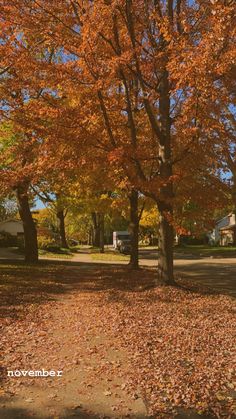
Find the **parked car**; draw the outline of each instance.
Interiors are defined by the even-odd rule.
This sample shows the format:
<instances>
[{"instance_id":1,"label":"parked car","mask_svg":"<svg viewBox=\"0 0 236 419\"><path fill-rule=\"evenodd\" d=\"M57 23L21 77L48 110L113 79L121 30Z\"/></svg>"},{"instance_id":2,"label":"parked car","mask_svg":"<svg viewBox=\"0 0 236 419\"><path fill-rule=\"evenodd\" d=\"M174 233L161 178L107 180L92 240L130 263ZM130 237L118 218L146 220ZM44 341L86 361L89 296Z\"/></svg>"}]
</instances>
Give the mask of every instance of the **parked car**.
<instances>
[{"instance_id":1,"label":"parked car","mask_svg":"<svg viewBox=\"0 0 236 419\"><path fill-rule=\"evenodd\" d=\"M118 249L120 252L121 253L126 254L130 254L131 252L131 241L130 239L126 239L124 240L120 240Z\"/></svg>"},{"instance_id":2,"label":"parked car","mask_svg":"<svg viewBox=\"0 0 236 419\"><path fill-rule=\"evenodd\" d=\"M74 246L78 245L79 243L79 241L74 239L69 239L69 245Z\"/></svg>"}]
</instances>

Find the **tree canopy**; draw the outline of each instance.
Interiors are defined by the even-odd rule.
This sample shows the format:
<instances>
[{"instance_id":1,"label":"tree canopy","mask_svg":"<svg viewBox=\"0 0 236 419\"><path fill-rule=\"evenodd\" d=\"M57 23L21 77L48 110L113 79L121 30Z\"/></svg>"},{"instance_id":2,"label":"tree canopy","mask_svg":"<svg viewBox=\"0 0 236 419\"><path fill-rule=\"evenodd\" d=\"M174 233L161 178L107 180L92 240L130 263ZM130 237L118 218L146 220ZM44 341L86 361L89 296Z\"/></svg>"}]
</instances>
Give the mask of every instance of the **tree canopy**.
<instances>
[{"instance_id":1,"label":"tree canopy","mask_svg":"<svg viewBox=\"0 0 236 419\"><path fill-rule=\"evenodd\" d=\"M233 102L233 74L235 67L235 42L234 8L232 2L213 1L144 1L138 0L56 1L58 2L17 0L13 3L3 0L1 7L1 94L2 98L1 117L5 131L3 145L3 158L8 164L6 179L6 166L1 169L1 181L13 188L11 178L24 184L24 194L31 183L52 182L85 185L91 191L91 180L98 193L119 188L132 195L131 211L132 225L138 224L137 201L139 194L153 199L159 211L159 275L166 283L173 284L173 232L183 227L182 218L196 217L228 201L227 185L221 175L221 169L227 164L235 179L235 138L233 132L235 126ZM5 147L9 125L13 128L14 143ZM17 153L17 159L12 159L9 153ZM235 186L232 195L235 200Z\"/></svg>"}]
</instances>

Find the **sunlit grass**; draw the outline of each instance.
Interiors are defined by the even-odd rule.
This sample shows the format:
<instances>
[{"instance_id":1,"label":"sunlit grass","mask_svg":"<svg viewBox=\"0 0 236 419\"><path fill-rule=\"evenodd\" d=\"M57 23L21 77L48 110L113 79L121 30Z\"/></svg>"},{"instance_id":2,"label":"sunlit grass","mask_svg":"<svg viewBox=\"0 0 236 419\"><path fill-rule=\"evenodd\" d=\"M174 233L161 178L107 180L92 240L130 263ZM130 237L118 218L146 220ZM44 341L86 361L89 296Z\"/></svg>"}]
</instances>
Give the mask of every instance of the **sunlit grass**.
<instances>
[{"instance_id":1,"label":"sunlit grass","mask_svg":"<svg viewBox=\"0 0 236 419\"><path fill-rule=\"evenodd\" d=\"M100 253L98 249L92 249L91 252L91 257L93 260L110 261L127 261L129 260L129 256L115 252L111 250L106 250L105 253Z\"/></svg>"},{"instance_id":2,"label":"sunlit grass","mask_svg":"<svg viewBox=\"0 0 236 419\"><path fill-rule=\"evenodd\" d=\"M74 254L67 250L66 248L67 252L63 252L65 251L59 253L46 251L47 250L39 250L39 257L42 258L47 258L64 259L71 259L73 255Z\"/></svg>"},{"instance_id":3,"label":"sunlit grass","mask_svg":"<svg viewBox=\"0 0 236 419\"><path fill-rule=\"evenodd\" d=\"M234 246L217 246L197 245L185 245L183 246L176 246L174 250L174 251L178 253L193 254L208 256L220 255L224 256L228 254L233 256L236 252L236 247Z\"/></svg>"}]
</instances>

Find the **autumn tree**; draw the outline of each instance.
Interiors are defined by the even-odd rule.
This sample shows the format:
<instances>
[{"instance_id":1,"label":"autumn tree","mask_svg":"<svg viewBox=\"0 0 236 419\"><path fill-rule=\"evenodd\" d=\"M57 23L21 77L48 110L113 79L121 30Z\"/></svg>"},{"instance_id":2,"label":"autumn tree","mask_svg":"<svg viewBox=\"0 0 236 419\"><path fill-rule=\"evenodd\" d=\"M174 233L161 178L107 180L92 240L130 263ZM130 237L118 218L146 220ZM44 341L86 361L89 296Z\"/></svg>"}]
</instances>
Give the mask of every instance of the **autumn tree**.
<instances>
[{"instance_id":1,"label":"autumn tree","mask_svg":"<svg viewBox=\"0 0 236 419\"><path fill-rule=\"evenodd\" d=\"M54 181L52 182L53 177L51 173L50 179L48 178L41 179L41 182L33 188L35 195L43 202L45 206L48 206L55 215L57 219L58 223L58 230L60 238L60 243L62 248L69 248L67 241L65 224L65 220L68 212L69 202L67 194L65 192L65 186L64 188L57 186L57 182L55 180L56 177L54 172ZM50 188L53 188L53 193L52 191Z\"/></svg>"},{"instance_id":2,"label":"autumn tree","mask_svg":"<svg viewBox=\"0 0 236 419\"><path fill-rule=\"evenodd\" d=\"M229 202L229 207L236 217L236 107L235 95L236 87L235 78L231 77L230 73L221 87L221 97L219 94L217 106L219 108L217 114L221 116L217 119L218 125L216 131L216 141L215 145L216 153L218 153L218 162L217 167L221 174L229 188L230 199ZM236 244L236 230L233 237L234 244ZM223 99L227 97L227 102Z\"/></svg>"},{"instance_id":3,"label":"autumn tree","mask_svg":"<svg viewBox=\"0 0 236 419\"><path fill-rule=\"evenodd\" d=\"M44 85L41 79L38 83L34 83L37 78L36 72L34 78L30 78L29 73L24 67L28 59L32 45L27 39L20 26L20 19L12 20L11 15L12 10L10 5L4 1L1 5L1 20L0 24L1 28L0 57L1 61L0 96L1 103L0 110L1 131L0 135L1 145L1 163L0 178L1 186L6 194L14 192L17 199L19 213L23 223L24 231L25 253L25 260L28 262L37 262L38 258L37 235L36 227L31 212L31 202L34 195L32 190L32 186L38 183L43 167L43 158L44 152L42 153L43 138L36 134L35 128L31 123L31 110L34 109L34 121L39 116L35 114L37 100L42 94ZM44 54L41 53L40 58L44 65L50 61L51 57L44 50ZM37 55L38 51L33 51L31 65ZM38 40L33 40L34 47L38 44ZM31 100L34 104L31 109Z\"/></svg>"},{"instance_id":4,"label":"autumn tree","mask_svg":"<svg viewBox=\"0 0 236 419\"><path fill-rule=\"evenodd\" d=\"M140 235L141 239L144 243L149 245L158 244L157 241L159 228L158 211L154 201L153 201L149 199L145 201L145 205L142 212L140 220Z\"/></svg>"},{"instance_id":5,"label":"autumn tree","mask_svg":"<svg viewBox=\"0 0 236 419\"><path fill-rule=\"evenodd\" d=\"M28 262L36 262L38 259L37 234L36 227L32 215L30 207L30 203L32 196L30 192L30 186L33 179L31 172L32 166L34 164L35 156L37 154L38 144L34 137L32 136L22 134L19 130L11 124L12 125L3 125L1 128L0 141L1 147L0 170L0 179L2 190L4 190L6 195L15 192L20 216L23 223L24 233L25 255L25 260Z\"/></svg>"},{"instance_id":6,"label":"autumn tree","mask_svg":"<svg viewBox=\"0 0 236 419\"><path fill-rule=\"evenodd\" d=\"M134 0L69 2L59 1L53 4L49 0L30 3L16 0L10 9L12 14L20 15L21 29L27 34L30 44L45 50L45 46L62 58L43 68L32 60L32 69L38 68L39 79L46 78L52 90L49 101L57 95L74 98L74 107L70 125L80 134L77 138L79 146L86 145L90 151L94 146L102 149L105 153L107 163L111 164L114 170L121 170L132 189L152 198L158 206L160 225L159 277L167 284L174 284L173 261L173 239L175 206L178 198L175 186L182 174L187 161L193 161L201 173L215 170L212 165L212 152L215 142L215 113L210 111L214 106L221 87L219 83L232 68L234 45L233 4L217 1L148 1ZM202 153L210 156L207 170L201 160L194 161L194 156ZM32 74L33 84L38 82ZM195 184L195 175L190 181ZM7 6L5 13L10 12Z\"/></svg>"},{"instance_id":7,"label":"autumn tree","mask_svg":"<svg viewBox=\"0 0 236 419\"><path fill-rule=\"evenodd\" d=\"M92 84L97 91L97 97L103 117L110 149L109 158L122 166L129 180L142 192L156 201L160 216L159 242L160 246L159 267L160 278L170 284L174 283L173 270L173 214L175 202L174 187L175 180L181 175L181 171L176 170L180 162L185 166L185 160L194 155L197 150L211 151L214 139L214 119L209 111L215 100L217 79L224 76L226 69L219 66L225 62L227 54L231 56L232 38L230 32L230 20L233 16L232 6L226 6L221 10L217 1L211 6L205 3L177 2L146 2L134 1L102 2L90 3L80 17L82 43L76 53L81 60L84 80ZM225 25L224 32L218 35L219 21ZM213 67L217 62L219 70L213 71ZM198 67L198 57L202 58ZM202 8L205 14L202 18ZM213 76L208 76L209 71Z\"/></svg>"}]
</instances>

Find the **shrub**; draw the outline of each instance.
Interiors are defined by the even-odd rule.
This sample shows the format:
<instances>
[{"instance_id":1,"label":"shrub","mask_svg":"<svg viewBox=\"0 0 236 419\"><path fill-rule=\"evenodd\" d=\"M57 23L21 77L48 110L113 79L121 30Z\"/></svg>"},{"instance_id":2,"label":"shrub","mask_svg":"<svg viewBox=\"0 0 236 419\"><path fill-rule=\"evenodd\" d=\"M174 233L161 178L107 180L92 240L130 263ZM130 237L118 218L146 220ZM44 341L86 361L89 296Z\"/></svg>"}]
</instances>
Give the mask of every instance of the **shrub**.
<instances>
[{"instance_id":1,"label":"shrub","mask_svg":"<svg viewBox=\"0 0 236 419\"><path fill-rule=\"evenodd\" d=\"M17 237L10 234L10 233L3 231L1 231L0 234L0 247L7 247L16 246L17 244Z\"/></svg>"},{"instance_id":2,"label":"shrub","mask_svg":"<svg viewBox=\"0 0 236 419\"><path fill-rule=\"evenodd\" d=\"M50 250L56 248L58 248L57 244L54 238L47 236L38 236L38 248L44 250Z\"/></svg>"}]
</instances>

